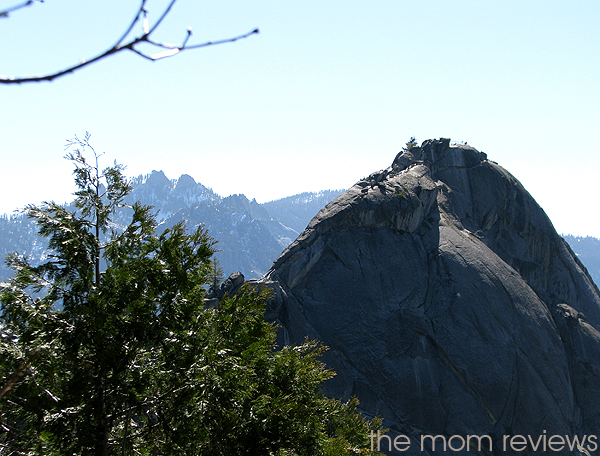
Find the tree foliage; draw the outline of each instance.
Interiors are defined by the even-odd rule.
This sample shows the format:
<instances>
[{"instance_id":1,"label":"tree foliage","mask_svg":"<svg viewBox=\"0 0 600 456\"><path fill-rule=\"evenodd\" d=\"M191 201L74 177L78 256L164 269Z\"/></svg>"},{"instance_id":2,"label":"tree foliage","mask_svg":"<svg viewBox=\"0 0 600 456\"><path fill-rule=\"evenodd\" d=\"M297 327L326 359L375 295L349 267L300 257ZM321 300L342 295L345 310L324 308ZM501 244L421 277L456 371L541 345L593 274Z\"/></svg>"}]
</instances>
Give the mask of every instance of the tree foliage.
<instances>
[{"instance_id":1,"label":"tree foliage","mask_svg":"<svg viewBox=\"0 0 600 456\"><path fill-rule=\"evenodd\" d=\"M414 136L413 135L403 148L404 151L409 151L413 148L418 146L418 142L416 140Z\"/></svg>"},{"instance_id":2,"label":"tree foliage","mask_svg":"<svg viewBox=\"0 0 600 456\"><path fill-rule=\"evenodd\" d=\"M217 258L213 257L211 264L211 271L209 275L209 292L216 294L219 288L223 281L223 270Z\"/></svg>"},{"instance_id":3,"label":"tree foliage","mask_svg":"<svg viewBox=\"0 0 600 456\"><path fill-rule=\"evenodd\" d=\"M135 203L130 209L131 221L126 227L115 227L112 217L131 188L117 163L100 172L97 155L86 138L69 143L79 148L66 157L75 164L75 208L73 212L51 202L25 209L38 226L40 235L47 238L52 254L36 267L15 253L6 260L16 274L0 287L1 312L0 379L0 454L81 455L319 455L372 454L368 448L368 431L380 429L380 421L369 422L356 413L357 400L345 403L324 397L318 386L333 375L318 359L324 348L315 342L275 349L276 328L263 320L267 292L245 287L236 297L226 296L217 307L205 308L204 301L213 266L214 242L202 227L189 235L182 223L159 234L152 208ZM95 162L88 162L83 152L92 150Z\"/></svg>"}]
</instances>

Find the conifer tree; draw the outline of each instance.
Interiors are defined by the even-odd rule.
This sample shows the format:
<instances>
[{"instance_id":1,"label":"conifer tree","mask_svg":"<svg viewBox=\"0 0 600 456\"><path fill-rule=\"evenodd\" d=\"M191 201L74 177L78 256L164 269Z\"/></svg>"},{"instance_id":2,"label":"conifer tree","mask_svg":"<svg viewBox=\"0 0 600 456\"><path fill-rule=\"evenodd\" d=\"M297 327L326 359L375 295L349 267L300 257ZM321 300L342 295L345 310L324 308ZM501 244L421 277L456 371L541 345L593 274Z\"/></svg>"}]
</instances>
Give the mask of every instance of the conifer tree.
<instances>
[{"instance_id":1,"label":"conifer tree","mask_svg":"<svg viewBox=\"0 0 600 456\"><path fill-rule=\"evenodd\" d=\"M404 151L409 151L413 148L418 146L418 144L415 137L413 135L403 148Z\"/></svg>"},{"instance_id":2,"label":"conifer tree","mask_svg":"<svg viewBox=\"0 0 600 456\"><path fill-rule=\"evenodd\" d=\"M223 270L217 258L213 257L211 264L211 272L209 278L210 287L209 288L209 292L213 293L217 293L220 286L223 281Z\"/></svg>"},{"instance_id":3,"label":"conifer tree","mask_svg":"<svg viewBox=\"0 0 600 456\"><path fill-rule=\"evenodd\" d=\"M321 455L368 454L368 433L380 428L380 421L369 422L356 413L357 400L345 403L324 397L318 386L333 375L317 359L324 349L314 342L275 349L275 327L263 319L267 293L245 287L237 297L226 296L216 308L205 308L204 301L213 265L214 242L202 228L188 235L183 222L159 234L151 208L137 203L125 209L124 198L131 189L118 163L100 172L97 155L87 137L70 142L78 149L66 156L75 166L75 211L51 202L25 208L25 213L37 223L39 235L47 238L51 254L38 266L13 253L6 261L16 274L0 287L2 309L0 335L0 453L36 455ZM129 210L132 220L126 227L116 227L111 220L117 210ZM84 157L87 151L93 152L93 164Z\"/></svg>"}]
</instances>

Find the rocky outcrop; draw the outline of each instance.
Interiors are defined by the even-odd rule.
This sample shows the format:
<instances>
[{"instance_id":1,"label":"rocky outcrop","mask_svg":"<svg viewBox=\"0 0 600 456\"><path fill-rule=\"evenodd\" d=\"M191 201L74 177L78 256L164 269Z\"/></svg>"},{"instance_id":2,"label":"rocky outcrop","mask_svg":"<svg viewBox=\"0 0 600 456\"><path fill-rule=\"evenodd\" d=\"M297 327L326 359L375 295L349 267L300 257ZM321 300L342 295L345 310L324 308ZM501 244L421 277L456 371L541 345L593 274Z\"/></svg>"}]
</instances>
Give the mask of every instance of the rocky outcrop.
<instances>
[{"instance_id":1,"label":"rocky outcrop","mask_svg":"<svg viewBox=\"0 0 600 456\"><path fill-rule=\"evenodd\" d=\"M318 339L331 348L324 359L338 374L324 386L328 394L346 398L356 394L366 414L383 416L385 426L418 442L421 435L491 435L495 449L480 454L539 454L528 448L521 452L501 451L502 436L517 434L579 436L600 434L600 295L584 267L556 231L541 208L513 176L476 149L444 139L429 141L398 154L391 166L360 181L320 211L297 240L284 251L261 282L276 291L267 316L281 324L281 343L300 343L307 337ZM564 449L551 454L586 454L586 446L581 451ZM432 453L431 448L422 450L413 444L414 455Z\"/></svg>"},{"instance_id":2,"label":"rocky outcrop","mask_svg":"<svg viewBox=\"0 0 600 456\"><path fill-rule=\"evenodd\" d=\"M205 300L205 305L208 307L216 307L219 303L226 295L233 297L238 293L245 282L245 276L239 271L233 273L215 290L209 292Z\"/></svg>"}]
</instances>

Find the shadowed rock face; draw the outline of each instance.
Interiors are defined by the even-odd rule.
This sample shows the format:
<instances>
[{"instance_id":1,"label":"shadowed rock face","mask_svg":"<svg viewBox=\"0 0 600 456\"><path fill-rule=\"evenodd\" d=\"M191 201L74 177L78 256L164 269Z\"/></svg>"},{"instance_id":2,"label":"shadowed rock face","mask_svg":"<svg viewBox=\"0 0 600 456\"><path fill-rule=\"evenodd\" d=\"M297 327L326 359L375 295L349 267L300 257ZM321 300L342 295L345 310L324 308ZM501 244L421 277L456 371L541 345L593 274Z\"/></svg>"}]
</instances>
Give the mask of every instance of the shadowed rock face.
<instances>
[{"instance_id":1,"label":"shadowed rock face","mask_svg":"<svg viewBox=\"0 0 600 456\"><path fill-rule=\"evenodd\" d=\"M429 141L400 153L389 168L366 177L321 210L295 242L287 248L261 282L276 290L268 315L282 325L281 340L286 343L302 342L306 336L318 339L331 348L324 361L338 373L325 387L327 394L347 398L356 394L365 413L384 417L384 426L415 438L413 454L428 454L417 448L420 434L471 435L493 435L497 454L514 454L500 449L503 435L594 435L600 431L600 295L583 266L558 234L541 208L514 177L477 150L442 139ZM551 454L580 454L576 451L558 451Z\"/></svg>"}]
</instances>

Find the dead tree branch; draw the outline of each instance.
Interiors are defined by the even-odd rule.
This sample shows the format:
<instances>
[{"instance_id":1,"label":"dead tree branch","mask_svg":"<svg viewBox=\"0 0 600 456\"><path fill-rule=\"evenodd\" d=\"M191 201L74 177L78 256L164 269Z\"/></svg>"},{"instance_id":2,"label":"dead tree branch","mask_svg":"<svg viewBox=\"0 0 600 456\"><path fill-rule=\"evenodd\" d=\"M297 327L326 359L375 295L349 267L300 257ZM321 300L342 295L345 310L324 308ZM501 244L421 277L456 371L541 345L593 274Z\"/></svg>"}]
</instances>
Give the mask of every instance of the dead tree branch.
<instances>
[{"instance_id":1,"label":"dead tree branch","mask_svg":"<svg viewBox=\"0 0 600 456\"><path fill-rule=\"evenodd\" d=\"M148 20L146 6L147 0L142 0L135 16L125 31L114 45L109 49L91 59L81 59L80 62L62 70L50 74L20 77L0 75L0 84L18 84L32 82L50 81L68 74L120 52L128 50L148 60L154 61L166 58L185 50L194 49L238 41L260 32L257 28L247 33L237 36L203 43L187 45L192 33L192 29L188 28L185 37L180 45L164 43L153 40L151 36L157 29L168 14L177 0L171 0L156 22L151 27ZM0 13L0 17L14 10L28 6L36 0L29 0L21 4L13 7ZM143 42L154 47L158 52L150 54L137 49ZM126 42L126 40L137 25L141 25L142 33Z\"/></svg>"}]
</instances>

